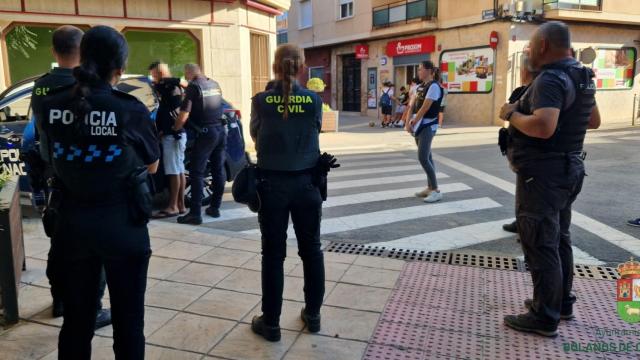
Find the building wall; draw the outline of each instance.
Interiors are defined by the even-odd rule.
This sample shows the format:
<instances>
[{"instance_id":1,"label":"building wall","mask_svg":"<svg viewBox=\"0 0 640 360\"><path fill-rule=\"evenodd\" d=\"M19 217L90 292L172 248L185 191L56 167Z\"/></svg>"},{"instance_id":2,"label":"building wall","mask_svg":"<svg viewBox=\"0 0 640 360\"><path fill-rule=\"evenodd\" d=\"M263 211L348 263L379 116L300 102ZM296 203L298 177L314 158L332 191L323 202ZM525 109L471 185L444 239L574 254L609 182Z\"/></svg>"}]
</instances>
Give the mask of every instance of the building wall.
<instances>
[{"instance_id":1,"label":"building wall","mask_svg":"<svg viewBox=\"0 0 640 360\"><path fill-rule=\"evenodd\" d=\"M305 51L306 67L305 71L299 76L298 80L304 87L309 79L309 68L314 67L324 67L325 73L323 80L326 86L324 92L320 93L319 94L325 103L331 104L332 71L331 70L331 48L317 48L313 49L309 49Z\"/></svg>"}]
</instances>

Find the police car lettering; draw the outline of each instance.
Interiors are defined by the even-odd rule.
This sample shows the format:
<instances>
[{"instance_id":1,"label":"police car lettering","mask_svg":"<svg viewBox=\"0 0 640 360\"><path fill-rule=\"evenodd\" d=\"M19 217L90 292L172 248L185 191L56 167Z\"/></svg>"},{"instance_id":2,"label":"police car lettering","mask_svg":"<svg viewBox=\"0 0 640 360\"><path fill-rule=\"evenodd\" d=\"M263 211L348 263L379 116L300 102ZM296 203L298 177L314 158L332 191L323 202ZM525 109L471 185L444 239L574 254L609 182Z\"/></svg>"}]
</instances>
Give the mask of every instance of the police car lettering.
<instances>
[{"instance_id":1,"label":"police car lettering","mask_svg":"<svg viewBox=\"0 0 640 360\"><path fill-rule=\"evenodd\" d=\"M291 95L293 96L289 96L288 112L291 113L305 113L305 112L301 104L309 104L313 102L311 96ZM267 104L278 104L277 109L278 113L284 113L285 107L283 104L284 96L275 95L273 96L267 96L265 100Z\"/></svg>"},{"instance_id":2,"label":"police car lettering","mask_svg":"<svg viewBox=\"0 0 640 360\"><path fill-rule=\"evenodd\" d=\"M116 131L117 125L116 116L114 112L100 111L92 111L85 116L84 119L85 124L90 126L90 134L94 136L118 136ZM49 115L49 123L52 124L57 121L61 121L65 125L69 125L73 123L75 117L71 110L67 110L51 109Z\"/></svg>"}]
</instances>

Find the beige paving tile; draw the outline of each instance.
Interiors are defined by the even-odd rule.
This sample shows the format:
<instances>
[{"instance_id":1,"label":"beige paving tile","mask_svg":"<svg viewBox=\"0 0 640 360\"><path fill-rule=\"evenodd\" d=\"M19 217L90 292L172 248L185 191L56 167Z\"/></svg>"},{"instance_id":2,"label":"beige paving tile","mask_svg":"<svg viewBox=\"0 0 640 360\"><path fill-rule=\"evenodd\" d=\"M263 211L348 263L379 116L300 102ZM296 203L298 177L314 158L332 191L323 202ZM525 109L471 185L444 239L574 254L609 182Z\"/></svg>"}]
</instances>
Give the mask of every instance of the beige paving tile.
<instances>
[{"instance_id":1,"label":"beige paving tile","mask_svg":"<svg viewBox=\"0 0 640 360\"><path fill-rule=\"evenodd\" d=\"M52 305L52 299L50 289L27 285L19 288L18 294L19 316L22 318L30 318L48 308Z\"/></svg>"},{"instance_id":2,"label":"beige paving tile","mask_svg":"<svg viewBox=\"0 0 640 360\"><path fill-rule=\"evenodd\" d=\"M320 333L332 337L355 340L368 341L372 335L381 314L369 312L349 309L345 309L328 306L324 306L321 310L322 321Z\"/></svg>"},{"instance_id":3,"label":"beige paving tile","mask_svg":"<svg viewBox=\"0 0 640 360\"><path fill-rule=\"evenodd\" d=\"M152 237L150 241L151 245L152 252L154 252L154 253L164 247L174 242L171 240L156 237Z\"/></svg>"},{"instance_id":4,"label":"beige paving tile","mask_svg":"<svg viewBox=\"0 0 640 360\"><path fill-rule=\"evenodd\" d=\"M196 261L211 264L218 265L235 267L239 267L247 262L256 255L254 253L242 250L238 250L221 248L215 248L204 255L198 258Z\"/></svg>"},{"instance_id":5,"label":"beige paving tile","mask_svg":"<svg viewBox=\"0 0 640 360\"><path fill-rule=\"evenodd\" d=\"M24 360L39 359L56 350L57 346L59 329L51 326L29 323L22 323L14 326L11 330L0 334L0 357L4 360Z\"/></svg>"},{"instance_id":6,"label":"beige paving tile","mask_svg":"<svg viewBox=\"0 0 640 360\"><path fill-rule=\"evenodd\" d=\"M290 276L285 276L283 298L287 300L291 300L300 302L304 302L304 279ZM325 299L331 292L337 283L329 281L325 281Z\"/></svg>"},{"instance_id":7,"label":"beige paving tile","mask_svg":"<svg viewBox=\"0 0 640 360\"><path fill-rule=\"evenodd\" d=\"M165 324L178 313L177 311L145 306L144 331L145 337L148 337L156 331ZM96 334L101 336L112 337L113 335L113 328L111 325L96 331Z\"/></svg>"},{"instance_id":8,"label":"beige paving tile","mask_svg":"<svg viewBox=\"0 0 640 360\"><path fill-rule=\"evenodd\" d=\"M217 345L213 349L210 353L210 355L218 356L230 359L245 360L262 360L281 359L286 352L292 345L298 333L285 330L282 331L282 338L280 342L273 343L265 340L252 332L249 325L245 324L240 324L235 328Z\"/></svg>"},{"instance_id":9,"label":"beige paving tile","mask_svg":"<svg viewBox=\"0 0 640 360\"><path fill-rule=\"evenodd\" d=\"M188 261L161 257L153 256L150 259L148 273L148 277L153 278L160 279L164 280L174 273L188 265L189 263Z\"/></svg>"},{"instance_id":10,"label":"beige paving tile","mask_svg":"<svg viewBox=\"0 0 640 360\"><path fill-rule=\"evenodd\" d=\"M49 307L37 314L32 317L31 316L31 320L41 323L42 323L58 327L61 327L63 322L63 317L53 318L52 315L52 307Z\"/></svg>"},{"instance_id":11,"label":"beige paving tile","mask_svg":"<svg viewBox=\"0 0 640 360\"><path fill-rule=\"evenodd\" d=\"M162 345L178 349L204 353L208 352L216 343L236 325L236 322L209 317L191 314L182 313L179 314L151 336L147 341L152 344Z\"/></svg>"},{"instance_id":12,"label":"beige paving tile","mask_svg":"<svg viewBox=\"0 0 640 360\"><path fill-rule=\"evenodd\" d=\"M169 280L199 285L210 286L214 286L234 271L234 268L214 265L192 263L175 273L169 277Z\"/></svg>"},{"instance_id":13,"label":"beige paving tile","mask_svg":"<svg viewBox=\"0 0 640 360\"><path fill-rule=\"evenodd\" d=\"M369 286L389 288L394 288L400 273L399 271L393 270L389 270L366 267L356 265L352 265L341 279L341 282Z\"/></svg>"},{"instance_id":14,"label":"beige paving tile","mask_svg":"<svg viewBox=\"0 0 640 360\"><path fill-rule=\"evenodd\" d=\"M385 289L354 285L339 283L326 300L324 304L353 309L371 311L382 312L387 301L391 293L391 289Z\"/></svg>"},{"instance_id":15,"label":"beige paving tile","mask_svg":"<svg viewBox=\"0 0 640 360\"><path fill-rule=\"evenodd\" d=\"M353 264L356 265L377 268L401 271L404 267L407 262L402 260L392 259L373 256L359 255L356 259Z\"/></svg>"},{"instance_id":16,"label":"beige paving tile","mask_svg":"<svg viewBox=\"0 0 640 360\"><path fill-rule=\"evenodd\" d=\"M233 238L235 239L230 239L221 244L220 247L230 249L244 250L256 253L261 253L261 242L252 240L241 239Z\"/></svg>"},{"instance_id":17,"label":"beige paving tile","mask_svg":"<svg viewBox=\"0 0 640 360\"><path fill-rule=\"evenodd\" d=\"M201 359L201 355L183 351L165 348L147 344L145 350L145 359L148 360L196 360Z\"/></svg>"},{"instance_id":18,"label":"beige paving tile","mask_svg":"<svg viewBox=\"0 0 640 360\"><path fill-rule=\"evenodd\" d=\"M363 342L360 342L307 334L302 334L296 341L283 360L360 360L364 354L367 344Z\"/></svg>"},{"instance_id":19,"label":"beige paving tile","mask_svg":"<svg viewBox=\"0 0 640 360\"><path fill-rule=\"evenodd\" d=\"M30 257L26 259L27 270L22 272L20 282L27 284L34 284L38 283L43 280L49 281L46 277L46 267L47 261L38 259Z\"/></svg>"},{"instance_id":20,"label":"beige paving tile","mask_svg":"<svg viewBox=\"0 0 640 360\"><path fill-rule=\"evenodd\" d=\"M325 279L329 281L339 281L345 273L350 266L349 264L339 263L335 263L325 262ZM288 275L296 277L304 277L303 265L302 263L299 263Z\"/></svg>"},{"instance_id":21,"label":"beige paving tile","mask_svg":"<svg viewBox=\"0 0 640 360\"><path fill-rule=\"evenodd\" d=\"M177 240L191 243L205 245L209 246L216 247L225 242L229 240L229 237L220 235L210 234L204 232L198 231L194 231L189 233L185 236Z\"/></svg>"},{"instance_id":22,"label":"beige paving tile","mask_svg":"<svg viewBox=\"0 0 640 360\"><path fill-rule=\"evenodd\" d=\"M155 252L156 257L157 256L177 259L188 260L194 260L202 256L214 248L208 245L204 245L194 244L180 241L176 241L164 247Z\"/></svg>"},{"instance_id":23,"label":"beige paving tile","mask_svg":"<svg viewBox=\"0 0 640 360\"><path fill-rule=\"evenodd\" d=\"M284 300L281 312L280 323L280 328L293 331L300 331L304 328L304 324L300 318L300 310L304 307L304 303ZM254 316L260 316L262 313L261 307L262 303L260 302L249 314L242 319L242 323L250 324Z\"/></svg>"},{"instance_id":24,"label":"beige paving tile","mask_svg":"<svg viewBox=\"0 0 640 360\"><path fill-rule=\"evenodd\" d=\"M240 320L250 312L259 302L261 297L257 295L242 293L214 288L187 308L187 311L200 314L236 320Z\"/></svg>"},{"instance_id":25,"label":"beige paving tile","mask_svg":"<svg viewBox=\"0 0 640 360\"><path fill-rule=\"evenodd\" d=\"M37 254L40 254L49 250L50 246L50 241L48 238L32 237L25 236L24 239L25 252L25 256L31 257Z\"/></svg>"},{"instance_id":26,"label":"beige paving tile","mask_svg":"<svg viewBox=\"0 0 640 360\"><path fill-rule=\"evenodd\" d=\"M145 299L145 304L148 305L177 310L182 310L208 291L209 287L163 281L147 291Z\"/></svg>"},{"instance_id":27,"label":"beige paving tile","mask_svg":"<svg viewBox=\"0 0 640 360\"><path fill-rule=\"evenodd\" d=\"M246 263L241 266L241 268L257 271L261 271L262 255L258 254L252 258ZM285 259L283 267L285 275L290 273L300 262L296 261L294 257L289 257Z\"/></svg>"},{"instance_id":28,"label":"beige paving tile","mask_svg":"<svg viewBox=\"0 0 640 360\"><path fill-rule=\"evenodd\" d=\"M357 255L344 254L338 253L329 252L325 251L324 254L324 258L325 262L332 262L341 263L352 264L355 260L357 257Z\"/></svg>"},{"instance_id":29,"label":"beige paving tile","mask_svg":"<svg viewBox=\"0 0 640 360\"><path fill-rule=\"evenodd\" d=\"M232 274L216 285L217 288L231 290L239 292L261 295L262 292L261 287L261 274L260 272L243 269L238 269L232 273Z\"/></svg>"}]
</instances>

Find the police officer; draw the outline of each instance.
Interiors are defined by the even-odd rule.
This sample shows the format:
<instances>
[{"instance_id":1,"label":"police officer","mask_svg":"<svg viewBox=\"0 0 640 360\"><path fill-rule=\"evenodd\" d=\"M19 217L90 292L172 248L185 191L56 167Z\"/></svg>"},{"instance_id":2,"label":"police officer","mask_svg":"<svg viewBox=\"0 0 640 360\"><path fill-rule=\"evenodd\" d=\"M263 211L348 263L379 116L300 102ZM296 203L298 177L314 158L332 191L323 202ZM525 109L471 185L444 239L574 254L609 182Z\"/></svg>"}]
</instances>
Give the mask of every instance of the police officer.
<instances>
[{"instance_id":1,"label":"police officer","mask_svg":"<svg viewBox=\"0 0 640 360\"><path fill-rule=\"evenodd\" d=\"M203 196L204 178L208 161L211 168L212 180L211 188L212 192L211 203L205 211L207 215L216 218L220 216L219 210L222 200L226 178L224 170L226 139L225 129L222 120L223 111L222 104L222 93L218 83L202 75L200 67L195 64L186 64L185 69L185 78L190 81L186 90L180 113L174 127L174 131L181 131L187 124L197 135L190 155L189 174L191 186L191 201L189 214L177 218L178 223L185 224L200 225L202 221L201 210Z\"/></svg>"},{"instance_id":2,"label":"police officer","mask_svg":"<svg viewBox=\"0 0 640 360\"><path fill-rule=\"evenodd\" d=\"M519 331L531 332L550 337L556 336L559 319L573 319L573 305L577 298L572 294L573 259L569 229L570 225L572 204L580 192L585 174L583 144L587 128L599 128L600 118L595 99L594 73L568 55L571 45L569 29L563 22L549 22L542 25L533 36L530 43L530 63L532 68L541 72L520 100L514 104L504 104L499 117L510 122L510 143L507 154L511 165L517 173L516 200L516 211L517 225L524 254L530 269L534 288L533 298L523 302L528 312L521 315L508 315L504 319L506 325Z\"/></svg>"},{"instance_id":3,"label":"police officer","mask_svg":"<svg viewBox=\"0 0 640 360\"><path fill-rule=\"evenodd\" d=\"M299 247L299 255L303 261L305 302L301 315L310 332L318 332L320 328L320 310L324 294L324 267L323 254L320 248L320 227L322 200L320 192L314 181L314 171L319 159L319 135L321 127L322 102L318 95L301 87L295 80L304 67L304 55L296 45L286 44L277 48L273 69L277 79L273 89L258 94L253 98L250 133L256 145L259 174L262 179L258 188L261 204L259 219L262 237L262 316L255 317L252 322L252 330L269 341L279 341L281 337L279 322L281 311L284 280L283 265L286 254L286 242L289 217L291 215Z\"/></svg>"},{"instance_id":4,"label":"police officer","mask_svg":"<svg viewBox=\"0 0 640 360\"><path fill-rule=\"evenodd\" d=\"M81 65L73 70L77 83L48 96L43 103L43 130L50 143L52 163L57 180L50 200L57 212L55 234L61 241L65 284L63 301L67 309L59 339L59 359L90 359L95 319L95 299L98 292L98 278L104 265L112 306L114 350L116 358L144 359L144 297L150 251L150 241L146 223L151 210L151 200L144 176L157 170L159 155L158 139L149 113L145 106L134 97L113 88L123 73L128 54L128 46L123 36L111 27L97 26L90 29L83 37L80 48Z\"/></svg>"},{"instance_id":5,"label":"police officer","mask_svg":"<svg viewBox=\"0 0 640 360\"><path fill-rule=\"evenodd\" d=\"M33 110L35 124L40 142L39 155L42 160L42 171L36 171L43 179L39 183L46 183L46 179L52 176L53 172L49 155L49 143L47 137L42 131L42 103L45 97L53 90L76 83L73 74L73 69L80 64L80 43L84 33L77 27L66 25L55 30L52 35L52 52L58 66L37 80L34 85L31 100L31 106ZM59 317L63 315L61 263L61 255L57 244L59 240L52 236L50 249L48 255L46 273L50 283L53 302L52 313L53 317ZM97 310L96 329L106 326L111 324L111 315L109 309L102 309L102 299L106 285L104 273L102 273L97 301Z\"/></svg>"}]
</instances>

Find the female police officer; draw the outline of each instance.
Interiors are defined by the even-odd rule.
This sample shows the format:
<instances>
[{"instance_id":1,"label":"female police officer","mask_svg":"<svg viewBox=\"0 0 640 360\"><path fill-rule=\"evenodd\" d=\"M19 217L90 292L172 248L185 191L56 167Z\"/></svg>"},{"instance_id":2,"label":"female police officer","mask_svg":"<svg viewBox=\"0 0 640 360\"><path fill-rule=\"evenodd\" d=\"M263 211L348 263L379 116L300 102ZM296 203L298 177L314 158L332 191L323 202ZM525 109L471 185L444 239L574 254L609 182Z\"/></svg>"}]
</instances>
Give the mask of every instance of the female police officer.
<instances>
[{"instance_id":1,"label":"female police officer","mask_svg":"<svg viewBox=\"0 0 640 360\"><path fill-rule=\"evenodd\" d=\"M303 54L297 46L287 44L279 47L276 52L273 68L277 80L271 90L260 93L253 98L250 131L256 146L259 172L261 179L258 189L261 200L259 219L262 236L262 316L253 318L251 330L270 341L279 341L281 337L279 319L281 312L284 276L283 265L286 254L286 243L289 215L292 219L299 247L299 255L303 261L305 301L306 305L301 315L310 332L318 332L320 328L320 309L324 294L324 262L320 244L320 229L322 198L318 187L314 185L314 171L319 159L319 134L321 126L322 103L318 95L301 87L295 80L305 65Z\"/></svg>"},{"instance_id":2,"label":"female police officer","mask_svg":"<svg viewBox=\"0 0 640 360\"><path fill-rule=\"evenodd\" d=\"M149 198L135 190L131 182L132 174L146 175L146 170L151 173L157 169L159 154L157 135L146 107L135 98L113 88L122 74L127 61L128 47L124 37L113 29L105 26L97 26L86 32L81 43L81 65L73 70L77 84L59 90L45 100L43 110L44 130L50 140L50 150L60 198L54 229L62 241L64 277L64 321L59 339L59 359L90 359L95 318L95 302L100 271L104 264L112 307L114 350L117 359L144 359L144 297L150 250L149 234L146 226L148 208L139 209ZM136 203L129 203L127 199L136 199ZM53 194L49 205L55 202Z\"/></svg>"}]
</instances>

